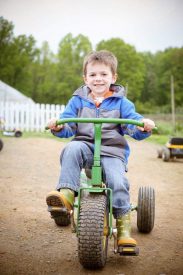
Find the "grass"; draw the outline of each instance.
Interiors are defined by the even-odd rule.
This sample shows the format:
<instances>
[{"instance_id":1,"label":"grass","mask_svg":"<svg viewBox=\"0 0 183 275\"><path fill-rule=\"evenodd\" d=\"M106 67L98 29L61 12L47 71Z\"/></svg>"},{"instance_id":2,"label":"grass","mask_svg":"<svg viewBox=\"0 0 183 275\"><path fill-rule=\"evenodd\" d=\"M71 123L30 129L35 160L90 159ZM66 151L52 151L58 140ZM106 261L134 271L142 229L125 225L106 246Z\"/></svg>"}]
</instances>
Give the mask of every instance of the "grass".
<instances>
[{"instance_id":1,"label":"grass","mask_svg":"<svg viewBox=\"0 0 183 275\"><path fill-rule=\"evenodd\" d=\"M148 138L147 141L157 144L162 145L166 144L167 140L168 142L169 136L165 135L160 135L154 134Z\"/></svg>"}]
</instances>

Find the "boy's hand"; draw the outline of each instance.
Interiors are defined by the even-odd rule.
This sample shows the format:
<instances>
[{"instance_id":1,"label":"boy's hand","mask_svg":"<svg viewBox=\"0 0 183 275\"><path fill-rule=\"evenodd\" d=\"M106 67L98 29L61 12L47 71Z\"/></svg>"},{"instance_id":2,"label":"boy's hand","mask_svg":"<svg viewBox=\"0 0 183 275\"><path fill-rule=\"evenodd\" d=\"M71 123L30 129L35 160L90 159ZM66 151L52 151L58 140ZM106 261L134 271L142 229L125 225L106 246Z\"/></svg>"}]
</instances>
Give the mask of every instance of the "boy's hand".
<instances>
[{"instance_id":1,"label":"boy's hand","mask_svg":"<svg viewBox=\"0 0 183 275\"><path fill-rule=\"evenodd\" d=\"M137 128L141 131L151 132L152 130L155 126L155 125L154 121L153 121L149 119L144 119L146 118L142 119L143 124L144 122L144 127L141 127L137 126Z\"/></svg>"},{"instance_id":2,"label":"boy's hand","mask_svg":"<svg viewBox=\"0 0 183 275\"><path fill-rule=\"evenodd\" d=\"M51 130L58 132L65 126L61 125L56 125L56 123L57 119L53 118L54 119L50 119L48 122L47 127Z\"/></svg>"}]
</instances>

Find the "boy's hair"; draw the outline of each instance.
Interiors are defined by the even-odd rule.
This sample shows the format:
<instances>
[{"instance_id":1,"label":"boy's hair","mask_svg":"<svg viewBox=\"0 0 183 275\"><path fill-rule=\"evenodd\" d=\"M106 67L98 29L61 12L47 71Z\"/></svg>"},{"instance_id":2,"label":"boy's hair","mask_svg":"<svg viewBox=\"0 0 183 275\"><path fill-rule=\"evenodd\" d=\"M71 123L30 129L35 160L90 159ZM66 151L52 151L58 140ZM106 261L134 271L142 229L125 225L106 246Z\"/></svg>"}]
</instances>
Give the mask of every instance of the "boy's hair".
<instances>
[{"instance_id":1,"label":"boy's hair","mask_svg":"<svg viewBox=\"0 0 183 275\"><path fill-rule=\"evenodd\" d=\"M116 74L117 70L118 63L117 59L114 54L109 51L105 50L100 50L102 51L95 51L91 52L84 58L83 67L83 74L86 75L87 71L87 65L90 63L94 63L99 62L97 63L102 63L110 67L112 72L112 74Z\"/></svg>"}]
</instances>

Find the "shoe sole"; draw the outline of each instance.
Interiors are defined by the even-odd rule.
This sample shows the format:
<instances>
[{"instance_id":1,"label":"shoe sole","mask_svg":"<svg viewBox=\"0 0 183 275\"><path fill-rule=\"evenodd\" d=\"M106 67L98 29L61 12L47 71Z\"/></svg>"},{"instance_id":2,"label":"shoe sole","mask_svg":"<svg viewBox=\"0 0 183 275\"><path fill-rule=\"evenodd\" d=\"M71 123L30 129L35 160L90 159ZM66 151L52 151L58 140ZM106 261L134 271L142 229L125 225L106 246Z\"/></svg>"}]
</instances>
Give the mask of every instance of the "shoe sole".
<instances>
[{"instance_id":1,"label":"shoe sole","mask_svg":"<svg viewBox=\"0 0 183 275\"><path fill-rule=\"evenodd\" d=\"M47 206L48 204L48 212L50 212L52 218L58 218L58 216L63 216L68 217L66 216L70 215L70 209L67 208L64 202L64 198L61 198L61 197L54 194L52 195L48 195L50 196L46 198Z\"/></svg>"},{"instance_id":2,"label":"shoe sole","mask_svg":"<svg viewBox=\"0 0 183 275\"><path fill-rule=\"evenodd\" d=\"M68 210L65 206L63 202L60 197L57 197L56 195L52 195L47 198L46 197L46 201L48 206L48 212L50 212L52 220L53 218L55 222L58 226L68 226L70 223L70 214Z\"/></svg>"},{"instance_id":3,"label":"shoe sole","mask_svg":"<svg viewBox=\"0 0 183 275\"><path fill-rule=\"evenodd\" d=\"M65 203L64 205L63 201L60 199L61 198L55 195L51 195L53 196L49 196L47 199L46 197L46 201L48 206L59 207L64 207L65 209Z\"/></svg>"}]
</instances>

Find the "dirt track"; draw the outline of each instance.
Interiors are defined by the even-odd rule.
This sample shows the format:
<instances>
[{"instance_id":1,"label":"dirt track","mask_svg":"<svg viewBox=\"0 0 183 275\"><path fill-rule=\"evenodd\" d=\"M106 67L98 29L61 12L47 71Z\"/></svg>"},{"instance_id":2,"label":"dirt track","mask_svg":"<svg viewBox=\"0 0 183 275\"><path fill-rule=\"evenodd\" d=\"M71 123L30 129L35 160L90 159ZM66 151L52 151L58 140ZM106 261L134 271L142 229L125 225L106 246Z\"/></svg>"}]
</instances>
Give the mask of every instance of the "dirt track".
<instances>
[{"instance_id":1,"label":"dirt track","mask_svg":"<svg viewBox=\"0 0 183 275\"><path fill-rule=\"evenodd\" d=\"M107 274L114 275L119 274L132 275L140 275L171 274L179 275L183 274L183 211L183 160L166 163L156 157L157 146L144 141L130 143L132 151L129 163L128 177L131 184L131 202L136 203L139 186L150 185L155 188L156 196L156 212L155 227L150 234L141 234L137 231L136 222L136 213L133 213L132 227L134 236L139 244L140 252L139 257L121 257L113 253L113 239L109 241L108 258L107 263L104 269L96 271L86 270L79 264L77 254L77 237L71 233L70 228L57 227L48 214L45 199L46 194L55 187L59 173L59 153L64 144L59 139L25 138L5 138L4 147L0 154L0 186L1 190L0 207L0 274L34 275L45 274L63 275L72 274Z\"/></svg>"}]
</instances>

